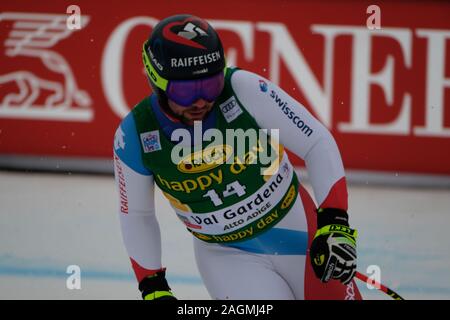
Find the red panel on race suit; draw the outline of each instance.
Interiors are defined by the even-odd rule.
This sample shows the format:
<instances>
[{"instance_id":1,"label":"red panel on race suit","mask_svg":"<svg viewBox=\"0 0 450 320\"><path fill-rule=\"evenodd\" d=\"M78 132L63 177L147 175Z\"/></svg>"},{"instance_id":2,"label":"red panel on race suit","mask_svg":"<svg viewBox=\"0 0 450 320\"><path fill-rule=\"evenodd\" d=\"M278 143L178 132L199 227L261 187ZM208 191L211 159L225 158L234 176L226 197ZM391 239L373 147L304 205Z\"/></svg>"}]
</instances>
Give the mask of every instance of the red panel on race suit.
<instances>
[{"instance_id":1,"label":"red panel on race suit","mask_svg":"<svg viewBox=\"0 0 450 320\"><path fill-rule=\"evenodd\" d=\"M311 265L309 254L306 254L305 279L305 300L363 300L354 279L347 287L337 280L332 280L326 284L322 283L315 275ZM308 227L308 248L309 248L314 237L315 231L317 230L316 207L312 199L305 188L300 185L299 189L299 193L302 200L306 215Z\"/></svg>"}]
</instances>

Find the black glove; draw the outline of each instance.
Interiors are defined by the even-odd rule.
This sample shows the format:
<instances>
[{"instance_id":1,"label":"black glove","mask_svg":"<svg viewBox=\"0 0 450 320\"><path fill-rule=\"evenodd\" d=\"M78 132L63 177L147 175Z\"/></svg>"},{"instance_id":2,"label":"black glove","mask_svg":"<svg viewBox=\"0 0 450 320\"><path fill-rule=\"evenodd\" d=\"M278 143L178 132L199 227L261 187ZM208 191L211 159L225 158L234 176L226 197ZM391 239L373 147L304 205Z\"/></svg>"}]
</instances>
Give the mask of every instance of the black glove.
<instances>
[{"instance_id":1,"label":"black glove","mask_svg":"<svg viewBox=\"0 0 450 320\"><path fill-rule=\"evenodd\" d=\"M170 290L172 289L168 285L167 281L165 277L165 270L162 270L153 275L147 277L142 280L139 284L139 289L142 293L142 298L145 300L178 300L174 296Z\"/></svg>"},{"instance_id":2,"label":"black glove","mask_svg":"<svg viewBox=\"0 0 450 320\"><path fill-rule=\"evenodd\" d=\"M313 269L316 275L321 281L326 283L331 279L337 279L346 285L352 280L356 272L356 246L357 230L349 228L347 211L339 209L326 208L326 209L319 208L317 211L317 221L318 229L312 242L310 249L310 256Z\"/></svg>"}]
</instances>

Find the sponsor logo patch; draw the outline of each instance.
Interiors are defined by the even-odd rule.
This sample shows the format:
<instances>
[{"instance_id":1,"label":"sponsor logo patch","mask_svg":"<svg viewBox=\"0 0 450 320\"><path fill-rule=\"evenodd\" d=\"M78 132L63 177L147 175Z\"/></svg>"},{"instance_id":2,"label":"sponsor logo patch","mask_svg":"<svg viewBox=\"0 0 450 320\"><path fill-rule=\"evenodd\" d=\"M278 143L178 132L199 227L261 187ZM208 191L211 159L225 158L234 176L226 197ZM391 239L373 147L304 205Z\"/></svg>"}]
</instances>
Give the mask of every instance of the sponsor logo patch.
<instances>
[{"instance_id":1,"label":"sponsor logo patch","mask_svg":"<svg viewBox=\"0 0 450 320\"><path fill-rule=\"evenodd\" d=\"M156 151L161 150L161 147L159 133L158 129L153 131L142 133L141 132L140 137L144 152L147 153Z\"/></svg>"},{"instance_id":2,"label":"sponsor logo patch","mask_svg":"<svg viewBox=\"0 0 450 320\"><path fill-rule=\"evenodd\" d=\"M261 91L263 92L267 92L268 88L268 87L267 83L263 80L259 80L259 86Z\"/></svg>"},{"instance_id":3,"label":"sponsor logo patch","mask_svg":"<svg viewBox=\"0 0 450 320\"><path fill-rule=\"evenodd\" d=\"M227 100L223 103L219 105L219 107L225 118L228 123L236 119L239 115L243 113L242 109L241 108L236 100L234 96L232 96Z\"/></svg>"}]
</instances>

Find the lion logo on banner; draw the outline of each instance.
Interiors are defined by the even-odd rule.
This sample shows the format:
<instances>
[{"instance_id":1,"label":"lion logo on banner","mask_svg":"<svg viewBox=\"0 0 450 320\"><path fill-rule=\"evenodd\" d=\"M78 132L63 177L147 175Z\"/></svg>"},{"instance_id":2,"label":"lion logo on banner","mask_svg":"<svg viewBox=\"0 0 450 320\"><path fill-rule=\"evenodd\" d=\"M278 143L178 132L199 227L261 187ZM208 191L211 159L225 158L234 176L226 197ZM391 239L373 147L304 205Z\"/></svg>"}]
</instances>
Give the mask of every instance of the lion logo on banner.
<instances>
[{"instance_id":1,"label":"lion logo on banner","mask_svg":"<svg viewBox=\"0 0 450 320\"><path fill-rule=\"evenodd\" d=\"M32 58L31 62L36 66L36 70L41 70L44 66L44 72L31 71L18 62L17 65L24 68L0 75L0 114L0 118L17 118L78 121L91 121L93 117L92 102L91 98L87 92L79 88L70 65L66 59L60 54L51 50L58 42L70 36L76 30L70 30L66 24L67 15L58 14L42 14L14 12L2 12L0 16L0 23L11 23L11 28L3 44L5 48L4 54L9 58L15 59L20 58ZM81 27L85 26L89 21L89 16L82 16ZM39 66L35 65L40 61Z\"/></svg>"}]
</instances>

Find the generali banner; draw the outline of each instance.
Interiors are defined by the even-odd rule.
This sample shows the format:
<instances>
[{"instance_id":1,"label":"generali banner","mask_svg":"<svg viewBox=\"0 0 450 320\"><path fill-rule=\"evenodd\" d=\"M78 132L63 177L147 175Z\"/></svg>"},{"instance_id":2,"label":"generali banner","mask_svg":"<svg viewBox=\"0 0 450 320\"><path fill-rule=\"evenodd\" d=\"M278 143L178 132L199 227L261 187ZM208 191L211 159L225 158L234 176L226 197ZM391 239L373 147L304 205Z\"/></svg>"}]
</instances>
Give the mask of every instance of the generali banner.
<instances>
[{"instance_id":1,"label":"generali banner","mask_svg":"<svg viewBox=\"0 0 450 320\"><path fill-rule=\"evenodd\" d=\"M0 17L0 154L6 155L99 158L111 159L114 131L126 113L150 92L141 59L141 46L159 19L178 13L190 13L206 19L218 30L225 48L228 63L257 73L272 80L306 106L333 134L339 145L346 169L356 169L450 175L450 3L442 1L400 1L392 2L378 1L376 8L363 1L327 1L323 3L308 1L246 1L228 0L223 2L191 1L44 1L2 1Z\"/></svg>"}]
</instances>

